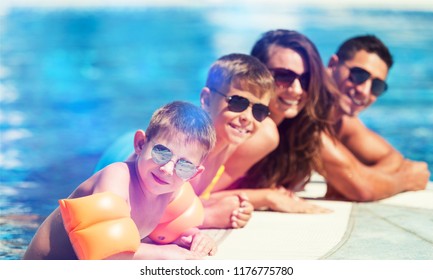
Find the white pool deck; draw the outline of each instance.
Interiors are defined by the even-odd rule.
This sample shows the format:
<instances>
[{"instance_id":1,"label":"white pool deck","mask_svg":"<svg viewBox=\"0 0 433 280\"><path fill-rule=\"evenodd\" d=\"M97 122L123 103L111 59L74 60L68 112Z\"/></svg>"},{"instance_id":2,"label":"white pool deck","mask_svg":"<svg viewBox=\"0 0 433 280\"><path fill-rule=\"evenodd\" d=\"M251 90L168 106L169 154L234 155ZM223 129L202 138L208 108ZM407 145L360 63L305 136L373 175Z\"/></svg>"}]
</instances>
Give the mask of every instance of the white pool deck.
<instances>
[{"instance_id":1,"label":"white pool deck","mask_svg":"<svg viewBox=\"0 0 433 280\"><path fill-rule=\"evenodd\" d=\"M348 202L316 200L312 202L333 210L330 214L291 214L263 211L256 211L245 228L233 230L208 230L209 234L215 238L219 244L218 253L211 259L232 260L306 260L329 259L366 260L433 260L433 182L429 182L427 189L422 191L402 193L387 199L372 203L352 203ZM308 186L302 195L307 198L321 197L325 193L326 185L318 175Z\"/></svg>"}]
</instances>

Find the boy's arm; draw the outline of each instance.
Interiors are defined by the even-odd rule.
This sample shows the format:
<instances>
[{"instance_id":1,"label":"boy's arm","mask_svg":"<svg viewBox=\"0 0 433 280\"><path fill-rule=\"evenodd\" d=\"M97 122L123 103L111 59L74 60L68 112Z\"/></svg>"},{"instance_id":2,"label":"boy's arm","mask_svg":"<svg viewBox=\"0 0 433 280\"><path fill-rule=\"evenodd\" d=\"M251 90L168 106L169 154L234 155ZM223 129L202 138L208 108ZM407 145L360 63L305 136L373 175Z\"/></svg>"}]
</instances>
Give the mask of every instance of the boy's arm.
<instances>
[{"instance_id":1,"label":"boy's arm","mask_svg":"<svg viewBox=\"0 0 433 280\"><path fill-rule=\"evenodd\" d=\"M77 259L64 227L59 208L56 208L44 221L38 229L35 235L32 239L22 259L34 260L55 259Z\"/></svg>"},{"instance_id":2,"label":"boy's arm","mask_svg":"<svg viewBox=\"0 0 433 280\"><path fill-rule=\"evenodd\" d=\"M129 252L124 252L113 255L105 259L112 260L192 260L203 259L203 255L201 253L189 250L181 247L175 244L161 245L151 244L145 243L141 243L138 249L135 253Z\"/></svg>"},{"instance_id":3,"label":"boy's arm","mask_svg":"<svg viewBox=\"0 0 433 280\"><path fill-rule=\"evenodd\" d=\"M248 201L253 205L254 209L259 210L264 210L262 209L288 213L328 213L330 210L311 203L307 200L298 197L292 192L282 187L280 188L270 188L248 189L237 189L218 192L211 194L211 199L217 199L221 200L224 197L243 194L248 197Z\"/></svg>"},{"instance_id":4,"label":"boy's arm","mask_svg":"<svg viewBox=\"0 0 433 280\"><path fill-rule=\"evenodd\" d=\"M213 194L210 195L210 198L202 201L205 209L205 218L203 223L199 228L241 228L245 226L251 218L254 208L245 193L240 192L228 191L226 196L217 196ZM226 190L218 193L216 194L226 193Z\"/></svg>"},{"instance_id":5,"label":"boy's arm","mask_svg":"<svg viewBox=\"0 0 433 280\"><path fill-rule=\"evenodd\" d=\"M138 251L132 256L132 259L199 259L205 256L211 256L215 254L217 249L215 241L207 235L203 233L197 228L191 228L185 232L170 244L161 245L142 243ZM146 241L151 239L145 238Z\"/></svg>"},{"instance_id":6,"label":"boy's arm","mask_svg":"<svg viewBox=\"0 0 433 280\"><path fill-rule=\"evenodd\" d=\"M186 232L180 237L176 240L175 244L190 249L190 251L195 252L202 256L212 256L216 254L217 248L215 241L210 237L206 234L202 233L200 229L196 228L192 228Z\"/></svg>"}]
</instances>

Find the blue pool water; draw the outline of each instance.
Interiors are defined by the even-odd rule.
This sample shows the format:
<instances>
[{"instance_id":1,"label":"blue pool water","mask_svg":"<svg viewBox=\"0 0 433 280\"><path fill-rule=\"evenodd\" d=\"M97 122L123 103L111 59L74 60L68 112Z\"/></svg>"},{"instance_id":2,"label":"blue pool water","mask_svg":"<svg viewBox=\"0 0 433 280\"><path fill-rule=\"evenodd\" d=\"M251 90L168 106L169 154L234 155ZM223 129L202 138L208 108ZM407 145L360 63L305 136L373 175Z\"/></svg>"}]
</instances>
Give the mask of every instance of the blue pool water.
<instances>
[{"instance_id":1,"label":"blue pool water","mask_svg":"<svg viewBox=\"0 0 433 280\"><path fill-rule=\"evenodd\" d=\"M163 8L68 10L16 9L0 14L0 145L0 259L20 259L39 223L57 206L57 199L66 197L76 186L90 175L103 151L118 137L128 131L146 127L150 115L158 107L172 100L187 100L198 105L200 89L204 84L208 66L220 56L232 52L248 52L260 34L270 29L279 28L295 29L305 34L315 42L325 62L343 40L353 35L375 33L388 44L395 58L395 64L389 76L390 89L376 104L361 116L368 126L381 134L408 158L426 161L433 172L433 13L374 10L330 10L286 7L234 6L227 7Z\"/></svg>"}]
</instances>

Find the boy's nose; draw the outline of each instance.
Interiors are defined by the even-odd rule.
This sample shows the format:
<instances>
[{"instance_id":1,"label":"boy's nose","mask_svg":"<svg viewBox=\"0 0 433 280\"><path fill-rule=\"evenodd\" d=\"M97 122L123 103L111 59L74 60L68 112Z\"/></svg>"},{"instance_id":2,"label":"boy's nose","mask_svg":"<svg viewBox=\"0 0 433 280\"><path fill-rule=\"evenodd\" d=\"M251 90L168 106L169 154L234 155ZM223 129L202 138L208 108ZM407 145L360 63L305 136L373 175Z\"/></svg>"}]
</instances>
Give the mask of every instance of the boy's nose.
<instances>
[{"instance_id":1,"label":"boy's nose","mask_svg":"<svg viewBox=\"0 0 433 280\"><path fill-rule=\"evenodd\" d=\"M160 169L164 174L172 176L174 172L174 170L175 164L173 160L171 160L165 164L160 166Z\"/></svg>"},{"instance_id":2,"label":"boy's nose","mask_svg":"<svg viewBox=\"0 0 433 280\"><path fill-rule=\"evenodd\" d=\"M252 106L249 106L245 111L241 112L240 116L240 120L243 124L251 122L254 117L253 116L252 110Z\"/></svg>"}]
</instances>

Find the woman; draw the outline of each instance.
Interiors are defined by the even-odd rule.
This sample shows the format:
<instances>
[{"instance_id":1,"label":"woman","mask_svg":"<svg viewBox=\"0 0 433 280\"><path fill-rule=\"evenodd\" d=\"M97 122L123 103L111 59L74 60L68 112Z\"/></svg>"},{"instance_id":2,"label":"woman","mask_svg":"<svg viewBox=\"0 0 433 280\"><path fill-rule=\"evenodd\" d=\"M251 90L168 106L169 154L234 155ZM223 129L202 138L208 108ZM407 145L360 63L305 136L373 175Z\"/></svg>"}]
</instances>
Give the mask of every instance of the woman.
<instances>
[{"instance_id":1,"label":"woman","mask_svg":"<svg viewBox=\"0 0 433 280\"><path fill-rule=\"evenodd\" d=\"M264 121L261 129L247 141L241 145L226 163L224 172L211 191L211 199L218 199L228 194L237 193L241 191L247 194L255 209L265 208L277 211L310 213L315 212L327 212L327 210L310 203L293 195L293 191L299 190L309 181L312 171L321 169L319 157L321 132L333 133L330 119L334 98L337 94L337 89L327 74L318 51L312 42L305 36L295 31L285 30L274 30L266 33L256 42L251 53L267 66L274 76L276 88L276 94L270 101L271 117Z\"/></svg>"}]
</instances>

